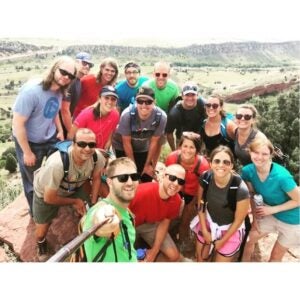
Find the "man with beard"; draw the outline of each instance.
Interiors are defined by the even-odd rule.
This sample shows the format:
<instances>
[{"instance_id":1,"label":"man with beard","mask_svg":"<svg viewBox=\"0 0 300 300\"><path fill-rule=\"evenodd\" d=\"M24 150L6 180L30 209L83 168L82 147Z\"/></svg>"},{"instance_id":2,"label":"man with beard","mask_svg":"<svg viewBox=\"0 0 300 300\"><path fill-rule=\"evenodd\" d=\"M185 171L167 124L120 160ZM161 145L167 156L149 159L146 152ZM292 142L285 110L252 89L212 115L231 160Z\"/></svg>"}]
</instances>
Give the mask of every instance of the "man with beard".
<instances>
[{"instance_id":1,"label":"man with beard","mask_svg":"<svg viewBox=\"0 0 300 300\"><path fill-rule=\"evenodd\" d=\"M49 150L57 141L57 139L64 140L63 132L58 113L60 108L62 99L67 89L76 76L76 71L75 62L72 58L65 56L57 59L47 73L44 79L38 82L32 81L25 84L20 91L13 106L13 113L12 126L17 158L19 164L25 195L29 205L30 213L32 216L33 190L33 177L34 171L40 167Z\"/></svg>"},{"instance_id":2,"label":"man with beard","mask_svg":"<svg viewBox=\"0 0 300 300\"><path fill-rule=\"evenodd\" d=\"M84 248L86 256L88 262L137 262L136 250L134 249L135 235L136 234L133 221L133 217L128 209L129 204L135 195L136 189L138 185L139 175L136 167L133 161L126 157L121 157L110 162L107 168L107 183L110 189L108 196L100 201L89 210L84 221L82 226L84 231L89 229L94 225L102 222L109 218L109 222L103 226L92 236L84 242Z\"/></svg>"},{"instance_id":3,"label":"man with beard","mask_svg":"<svg viewBox=\"0 0 300 300\"><path fill-rule=\"evenodd\" d=\"M182 211L184 203L179 194L178 194L185 182L185 170L180 164L173 164L166 168L160 182L152 182L140 184L137 190L136 195L129 206L130 210L135 214L135 222L137 237L141 237L151 248L147 250L145 261L150 262L154 262L160 250L167 259L167 261L176 262L183 260L183 258L177 248L169 233L168 232L171 220L177 218Z\"/></svg>"}]
</instances>

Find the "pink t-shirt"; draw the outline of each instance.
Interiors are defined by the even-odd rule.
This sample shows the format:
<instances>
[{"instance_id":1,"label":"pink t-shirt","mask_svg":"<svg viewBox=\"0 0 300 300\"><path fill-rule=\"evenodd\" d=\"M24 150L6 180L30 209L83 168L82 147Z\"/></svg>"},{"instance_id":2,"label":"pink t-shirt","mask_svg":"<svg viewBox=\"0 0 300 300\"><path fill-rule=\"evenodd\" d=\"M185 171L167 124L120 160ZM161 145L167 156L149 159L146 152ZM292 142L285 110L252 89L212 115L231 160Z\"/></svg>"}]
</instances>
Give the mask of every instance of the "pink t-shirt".
<instances>
[{"instance_id":1,"label":"pink t-shirt","mask_svg":"<svg viewBox=\"0 0 300 300\"><path fill-rule=\"evenodd\" d=\"M178 217L182 200L178 193L173 196L166 199L161 199L159 195L159 188L157 182L150 182L144 183L138 185L136 194L134 198L130 203L129 208L135 216L135 226L141 225L145 223L154 223L159 222L165 219L173 219Z\"/></svg>"},{"instance_id":2,"label":"pink t-shirt","mask_svg":"<svg viewBox=\"0 0 300 300\"><path fill-rule=\"evenodd\" d=\"M108 140L110 135L114 132L118 124L119 120L119 113L115 108L109 113L105 116L95 119L93 112L94 107L87 107L78 115L74 122L74 125L79 128L88 128L92 130L96 134L96 138L97 148L103 149Z\"/></svg>"}]
</instances>

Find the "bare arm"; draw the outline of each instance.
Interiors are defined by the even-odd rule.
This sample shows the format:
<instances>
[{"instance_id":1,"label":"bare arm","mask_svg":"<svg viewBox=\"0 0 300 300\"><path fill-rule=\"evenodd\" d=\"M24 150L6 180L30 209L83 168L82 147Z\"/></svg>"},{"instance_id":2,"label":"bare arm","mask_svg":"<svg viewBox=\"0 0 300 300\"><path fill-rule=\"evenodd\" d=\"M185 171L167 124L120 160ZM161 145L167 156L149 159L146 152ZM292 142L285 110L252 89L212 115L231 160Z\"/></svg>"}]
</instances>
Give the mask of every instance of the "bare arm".
<instances>
[{"instance_id":1,"label":"bare arm","mask_svg":"<svg viewBox=\"0 0 300 300\"><path fill-rule=\"evenodd\" d=\"M72 125L72 118L70 110L70 102L68 101L62 101L61 110L62 121L68 133L70 132Z\"/></svg>"},{"instance_id":2,"label":"bare arm","mask_svg":"<svg viewBox=\"0 0 300 300\"><path fill-rule=\"evenodd\" d=\"M105 145L104 146L104 150L108 150L107 151L110 149L112 142L112 138L113 132L111 132L107 141Z\"/></svg>"},{"instance_id":3,"label":"bare arm","mask_svg":"<svg viewBox=\"0 0 300 300\"><path fill-rule=\"evenodd\" d=\"M135 161L134 158L132 145L131 140L131 136L122 136L122 140L124 149L124 151L127 157L128 157L134 161Z\"/></svg>"},{"instance_id":4,"label":"bare arm","mask_svg":"<svg viewBox=\"0 0 300 300\"><path fill-rule=\"evenodd\" d=\"M94 170L92 176L92 185L91 196L91 200L92 204L95 204L97 202L100 188L101 182L101 169L99 170Z\"/></svg>"},{"instance_id":5,"label":"bare arm","mask_svg":"<svg viewBox=\"0 0 300 300\"><path fill-rule=\"evenodd\" d=\"M147 251L146 258L147 262L153 262L155 259L165 238L168 231L171 220L169 219L163 219L159 224L156 230L155 239L152 248Z\"/></svg>"},{"instance_id":6,"label":"bare arm","mask_svg":"<svg viewBox=\"0 0 300 300\"><path fill-rule=\"evenodd\" d=\"M73 124L70 131L69 130L67 138L70 140L73 140L76 133L78 129L78 127L74 124Z\"/></svg>"},{"instance_id":7,"label":"bare arm","mask_svg":"<svg viewBox=\"0 0 300 300\"><path fill-rule=\"evenodd\" d=\"M34 153L32 152L28 142L27 133L25 125L28 119L28 118L23 116L18 113L14 112L13 117L12 124L14 129L15 135L16 138L23 152L23 156L24 164L27 166L34 166L36 162L36 157Z\"/></svg>"},{"instance_id":8,"label":"bare arm","mask_svg":"<svg viewBox=\"0 0 300 300\"><path fill-rule=\"evenodd\" d=\"M141 173L146 173L152 177L154 176L154 167L156 167L152 165L152 162L157 150L158 144L160 137L161 136L152 136L149 147L146 161L144 167L143 172Z\"/></svg>"},{"instance_id":9,"label":"bare arm","mask_svg":"<svg viewBox=\"0 0 300 300\"><path fill-rule=\"evenodd\" d=\"M167 133L167 139L171 149L171 151L175 151L176 148L175 143L174 134L172 133Z\"/></svg>"},{"instance_id":10,"label":"bare arm","mask_svg":"<svg viewBox=\"0 0 300 300\"><path fill-rule=\"evenodd\" d=\"M226 129L229 136L233 141L235 138L235 131L237 127L237 126L233 121L229 120L227 123Z\"/></svg>"},{"instance_id":11,"label":"bare arm","mask_svg":"<svg viewBox=\"0 0 300 300\"><path fill-rule=\"evenodd\" d=\"M58 137L56 138L62 141L64 140L64 135L63 130L59 116L59 114L57 114L55 118L55 123L57 131L58 132L56 137Z\"/></svg>"},{"instance_id":12,"label":"bare arm","mask_svg":"<svg viewBox=\"0 0 300 300\"><path fill-rule=\"evenodd\" d=\"M77 212L81 215L83 215L86 211L85 205L83 200L79 198L63 197L62 197L57 194L57 190L46 187L45 189L44 196L44 201L48 204L56 205L60 206L69 205L73 205L73 206Z\"/></svg>"}]
</instances>

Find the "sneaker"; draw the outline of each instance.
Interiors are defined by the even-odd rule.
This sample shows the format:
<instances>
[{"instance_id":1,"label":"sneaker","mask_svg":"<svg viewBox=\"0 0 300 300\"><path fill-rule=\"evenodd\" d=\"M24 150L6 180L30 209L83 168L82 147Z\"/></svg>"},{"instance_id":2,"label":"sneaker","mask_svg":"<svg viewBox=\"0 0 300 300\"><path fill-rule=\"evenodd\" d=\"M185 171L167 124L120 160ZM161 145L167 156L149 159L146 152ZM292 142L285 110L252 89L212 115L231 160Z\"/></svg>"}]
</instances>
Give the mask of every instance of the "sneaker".
<instances>
[{"instance_id":1,"label":"sneaker","mask_svg":"<svg viewBox=\"0 0 300 300\"><path fill-rule=\"evenodd\" d=\"M45 238L42 242L38 242L37 244L38 250L38 254L37 252L38 259L40 262L44 262L50 258L50 252L49 254L48 244L46 239Z\"/></svg>"}]
</instances>

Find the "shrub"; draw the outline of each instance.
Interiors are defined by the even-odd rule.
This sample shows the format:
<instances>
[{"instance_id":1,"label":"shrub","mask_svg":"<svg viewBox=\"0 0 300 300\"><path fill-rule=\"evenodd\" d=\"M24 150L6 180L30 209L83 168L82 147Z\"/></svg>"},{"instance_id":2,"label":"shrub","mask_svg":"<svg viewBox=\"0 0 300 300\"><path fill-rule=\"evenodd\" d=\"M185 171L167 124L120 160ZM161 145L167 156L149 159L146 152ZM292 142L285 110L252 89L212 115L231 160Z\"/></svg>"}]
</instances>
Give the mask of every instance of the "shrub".
<instances>
[{"instance_id":1,"label":"shrub","mask_svg":"<svg viewBox=\"0 0 300 300\"><path fill-rule=\"evenodd\" d=\"M16 155L16 151L14 147L10 147L6 149L2 154L2 155L1 159L5 158L6 159L8 155L8 154L12 154L15 159L17 159Z\"/></svg>"},{"instance_id":2,"label":"shrub","mask_svg":"<svg viewBox=\"0 0 300 300\"><path fill-rule=\"evenodd\" d=\"M9 171L10 173L14 173L17 169L17 161L15 157L10 153L9 153L6 158L6 160L5 169Z\"/></svg>"}]
</instances>

